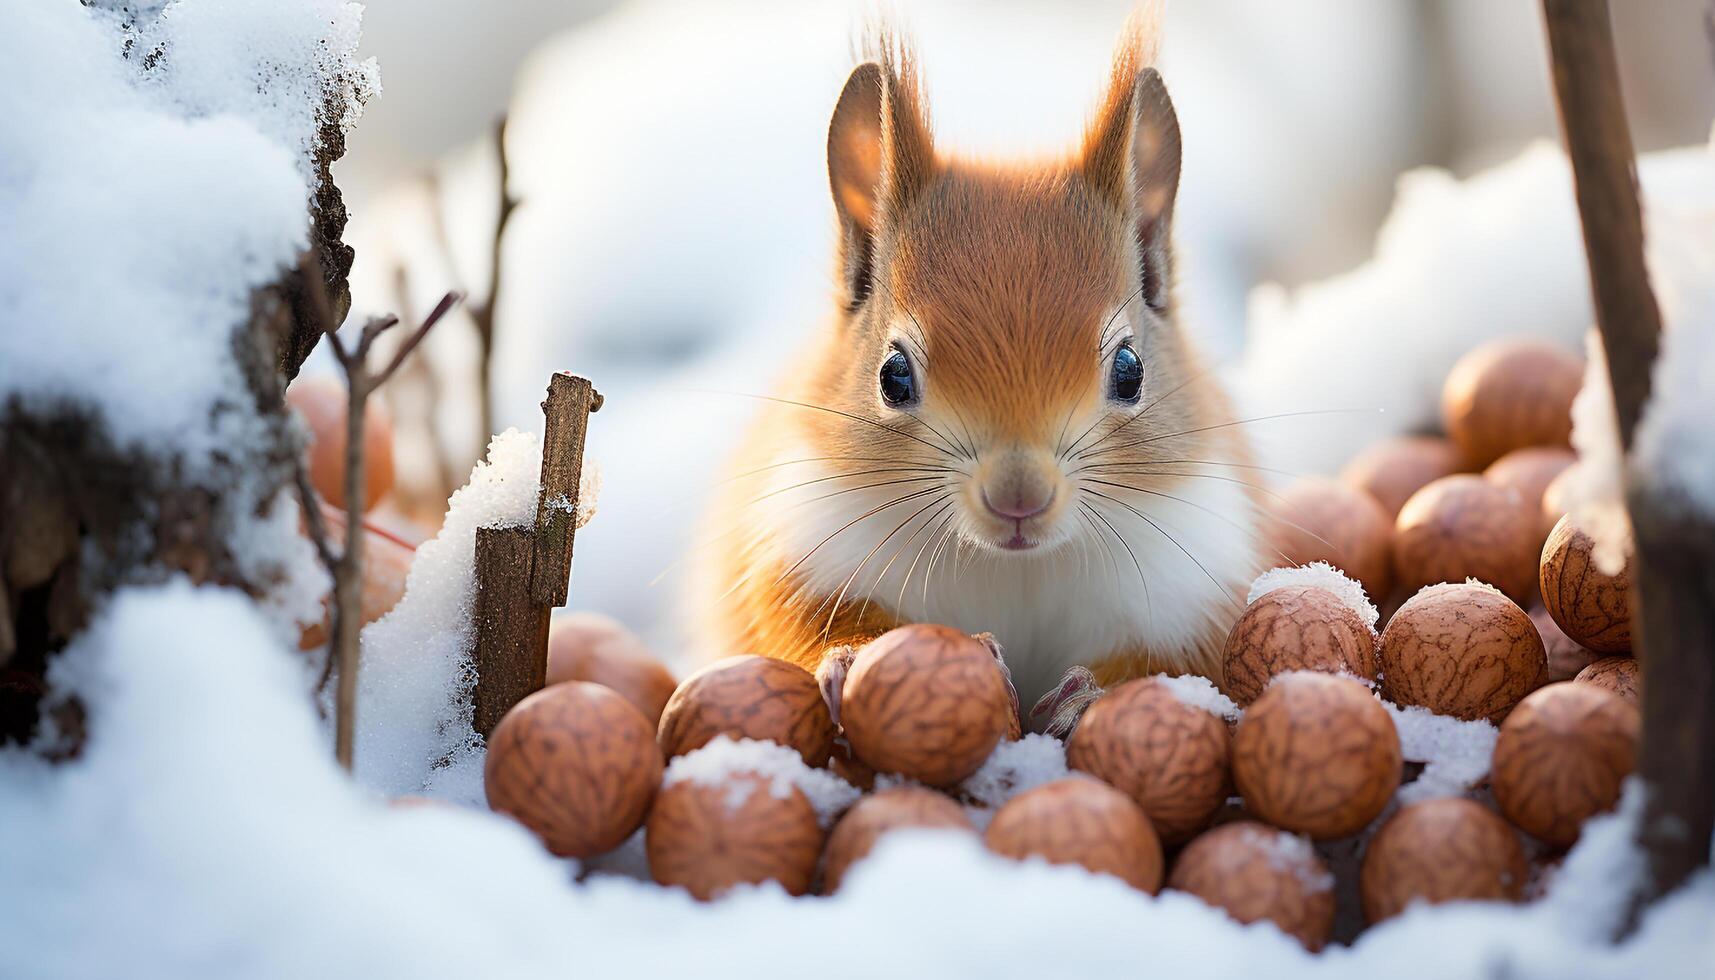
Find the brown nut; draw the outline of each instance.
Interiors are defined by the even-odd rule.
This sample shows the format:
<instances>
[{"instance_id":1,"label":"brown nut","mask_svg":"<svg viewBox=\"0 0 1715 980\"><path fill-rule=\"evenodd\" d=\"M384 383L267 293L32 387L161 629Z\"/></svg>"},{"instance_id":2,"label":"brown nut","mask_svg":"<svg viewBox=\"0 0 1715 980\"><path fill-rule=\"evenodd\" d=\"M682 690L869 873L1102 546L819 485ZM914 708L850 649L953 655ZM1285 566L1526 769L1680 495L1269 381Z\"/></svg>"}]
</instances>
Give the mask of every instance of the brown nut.
<instances>
[{"instance_id":1,"label":"brown nut","mask_svg":"<svg viewBox=\"0 0 1715 980\"><path fill-rule=\"evenodd\" d=\"M1383 696L1400 705L1421 705L1436 713L1468 720L1484 718L1498 721L1535 687L1546 670L1546 654L1540 638L1528 615L1508 598L1492 588L1477 584L1447 585L1426 588L1407 601L1390 620L1382 636L1380 654Z\"/></svg>"},{"instance_id":2,"label":"brown nut","mask_svg":"<svg viewBox=\"0 0 1715 980\"><path fill-rule=\"evenodd\" d=\"M1393 575L1391 557L1392 525L1385 510L1374 498L1343 483L1319 477L1300 478L1282 491L1273 504L1275 518L1270 541L1277 553L1270 560L1282 559L1287 564L1303 565L1324 560L1360 583L1371 598L1380 602L1390 592Z\"/></svg>"},{"instance_id":3,"label":"brown nut","mask_svg":"<svg viewBox=\"0 0 1715 980\"><path fill-rule=\"evenodd\" d=\"M1541 604L1531 608L1529 615L1541 638L1546 652L1546 674L1541 683L1570 680L1601 656L1579 644L1565 634Z\"/></svg>"},{"instance_id":4,"label":"brown nut","mask_svg":"<svg viewBox=\"0 0 1715 980\"><path fill-rule=\"evenodd\" d=\"M1516 831L1495 813L1478 803L1465 798L1441 798L1407 805L1383 822L1364 852L1360 874L1360 890L1365 916L1371 924L1393 917L1415 902L1438 903L1466 900L1519 901L1529 874L1525 853Z\"/></svg>"},{"instance_id":5,"label":"brown nut","mask_svg":"<svg viewBox=\"0 0 1715 980\"><path fill-rule=\"evenodd\" d=\"M1245 713L1238 726L1233 743L1233 771L1236 785L1248 808L1271 824L1321 840L1356 834L1380 813L1401 781L1403 758L1397 731L1387 711L1363 684L1350 678L1311 672L1280 675Z\"/></svg>"},{"instance_id":6,"label":"brown nut","mask_svg":"<svg viewBox=\"0 0 1715 980\"><path fill-rule=\"evenodd\" d=\"M1040 857L1053 864L1077 864L1093 872L1115 875L1141 891L1153 894L1159 890L1163 872L1163 857L1160 843L1146 815L1131 798L1098 780L1077 776L1049 782L1013 797L996 812L985 834L985 844L992 852L1017 859Z\"/></svg>"},{"instance_id":7,"label":"brown nut","mask_svg":"<svg viewBox=\"0 0 1715 980\"><path fill-rule=\"evenodd\" d=\"M671 758L697 750L718 735L772 741L797 750L807 765L818 768L828 763L836 732L814 675L795 665L779 659L746 655L726 658L710 664L683 680L667 702L659 722L658 739L662 753Z\"/></svg>"},{"instance_id":8,"label":"brown nut","mask_svg":"<svg viewBox=\"0 0 1715 980\"><path fill-rule=\"evenodd\" d=\"M1142 808L1159 837L1166 843L1183 842L1207 825L1216 810L1226 801L1231 740L1224 720L1204 709L1185 703L1160 679L1147 677L1128 681L1110 690L1086 710L1065 748L1068 767L1091 774L1127 794Z\"/></svg>"},{"instance_id":9,"label":"brown nut","mask_svg":"<svg viewBox=\"0 0 1715 980\"><path fill-rule=\"evenodd\" d=\"M1544 542L1551 533L1554 527L1569 511L1568 501L1574 484L1578 478L1576 469L1569 468L1551 481L1543 493L1541 504L1542 530Z\"/></svg>"},{"instance_id":10,"label":"brown nut","mask_svg":"<svg viewBox=\"0 0 1715 980\"><path fill-rule=\"evenodd\" d=\"M846 736L859 760L878 771L901 774L931 786L950 787L973 775L1009 730L1009 715L1015 715L1007 683L987 644L948 626L917 624L897 628L871 641L859 651L844 682L840 713Z\"/></svg>"},{"instance_id":11,"label":"brown nut","mask_svg":"<svg viewBox=\"0 0 1715 980\"><path fill-rule=\"evenodd\" d=\"M300 377L286 389L286 404L300 416L308 430L306 467L313 487L326 502L339 510L345 507L345 474L348 397L345 385L329 377ZM367 404L363 419L365 501L362 509L367 511L390 492L394 482L393 439L392 423L382 400L371 399Z\"/></svg>"},{"instance_id":12,"label":"brown nut","mask_svg":"<svg viewBox=\"0 0 1715 980\"><path fill-rule=\"evenodd\" d=\"M1618 575L1607 575L1596 567L1592 558L1595 541L1573 524L1570 517L1563 517L1555 526L1541 552L1540 583L1544 606L1566 634L1584 646L1601 653L1626 653L1631 647L1630 581L1632 574L1631 557Z\"/></svg>"},{"instance_id":13,"label":"brown nut","mask_svg":"<svg viewBox=\"0 0 1715 980\"><path fill-rule=\"evenodd\" d=\"M828 838L824 865L823 890L827 895L836 892L850 867L867 856L883 835L902 828L934 828L959 830L974 834L976 829L962 807L944 794L919 787L899 787L862 798L841 817Z\"/></svg>"},{"instance_id":14,"label":"brown nut","mask_svg":"<svg viewBox=\"0 0 1715 980\"><path fill-rule=\"evenodd\" d=\"M1366 492L1379 503L1388 519L1392 521L1405 501L1420 488L1438 478L1460 472L1463 463L1460 451L1447 439L1429 436L1401 436L1378 442L1351 459L1340 472L1340 479L1349 485ZM1384 596L1371 596L1380 602Z\"/></svg>"},{"instance_id":15,"label":"brown nut","mask_svg":"<svg viewBox=\"0 0 1715 980\"><path fill-rule=\"evenodd\" d=\"M685 779L663 785L647 822L645 845L652 877L659 885L684 887L695 897L704 901L738 884L777 881L790 895L803 895L809 890L825 838L811 803L795 785L747 772L737 772L714 784Z\"/></svg>"},{"instance_id":16,"label":"brown nut","mask_svg":"<svg viewBox=\"0 0 1715 980\"><path fill-rule=\"evenodd\" d=\"M1543 687L1523 700L1501 726L1491 765L1491 783L1499 809L1513 824L1553 846L1568 847L1576 841L1586 818L1611 809L1618 799L1622 782L1633 768L1640 723L1638 709L1618 695L1593 684L1562 682Z\"/></svg>"},{"instance_id":17,"label":"brown nut","mask_svg":"<svg viewBox=\"0 0 1715 980\"><path fill-rule=\"evenodd\" d=\"M1528 602L1534 590L1539 547L1535 509L1527 506L1518 491L1491 483L1478 476L1460 474L1433 481L1411 497L1400 511L1395 527L1394 558L1400 584L1410 593L1437 583L1462 582L1472 577L1494 585L1518 602Z\"/></svg>"},{"instance_id":18,"label":"brown nut","mask_svg":"<svg viewBox=\"0 0 1715 980\"><path fill-rule=\"evenodd\" d=\"M1166 887L1192 894L1244 924L1267 919L1314 953L1324 946L1332 931L1335 913L1334 877L1310 844L1302 838L1248 819L1217 827L1198 836L1178 855Z\"/></svg>"},{"instance_id":19,"label":"brown nut","mask_svg":"<svg viewBox=\"0 0 1715 980\"><path fill-rule=\"evenodd\" d=\"M1488 343L1469 352L1452 369L1443 388L1442 411L1445 429L1472 469L1484 468L1511 450L1532 446L1570 447L1572 401L1582 386L1584 367L1581 357L1547 342L1531 339L1510 339Z\"/></svg>"},{"instance_id":20,"label":"brown nut","mask_svg":"<svg viewBox=\"0 0 1715 980\"><path fill-rule=\"evenodd\" d=\"M1639 704L1641 680L1639 665L1635 659L1629 656L1611 656L1594 661L1579 672L1573 679L1578 682L1591 684L1610 690L1634 705Z\"/></svg>"},{"instance_id":21,"label":"brown nut","mask_svg":"<svg viewBox=\"0 0 1715 980\"><path fill-rule=\"evenodd\" d=\"M641 824L662 777L663 764L655 743L653 726L627 700L603 686L570 681L539 691L516 704L501 720L489 738L484 773L485 790L490 809L512 816L540 837L547 848L556 855L585 858L616 848Z\"/></svg>"},{"instance_id":22,"label":"brown nut","mask_svg":"<svg viewBox=\"0 0 1715 980\"><path fill-rule=\"evenodd\" d=\"M658 723L664 708L677 686L672 674L654 658L638 636L610 617L591 612L577 612L553 620L550 629L547 654L546 683L550 685L572 680L601 684L619 693L635 706L653 723Z\"/></svg>"},{"instance_id":23,"label":"brown nut","mask_svg":"<svg viewBox=\"0 0 1715 980\"><path fill-rule=\"evenodd\" d=\"M1576 461L1575 453L1567 449L1556 447L1532 446L1508 452L1483 471L1483 478L1498 485L1516 490L1533 512L1542 512L1547 487ZM1541 540L1546 540L1548 529L1546 525L1541 532L1538 549L1540 553Z\"/></svg>"},{"instance_id":24,"label":"brown nut","mask_svg":"<svg viewBox=\"0 0 1715 980\"><path fill-rule=\"evenodd\" d=\"M1283 586L1262 594L1246 608L1229 632L1224 649L1224 692L1242 707L1254 702L1275 675L1296 670L1317 670L1332 673L1348 672L1371 681L1377 676L1376 635L1354 609L1332 592L1317 587Z\"/></svg>"}]
</instances>

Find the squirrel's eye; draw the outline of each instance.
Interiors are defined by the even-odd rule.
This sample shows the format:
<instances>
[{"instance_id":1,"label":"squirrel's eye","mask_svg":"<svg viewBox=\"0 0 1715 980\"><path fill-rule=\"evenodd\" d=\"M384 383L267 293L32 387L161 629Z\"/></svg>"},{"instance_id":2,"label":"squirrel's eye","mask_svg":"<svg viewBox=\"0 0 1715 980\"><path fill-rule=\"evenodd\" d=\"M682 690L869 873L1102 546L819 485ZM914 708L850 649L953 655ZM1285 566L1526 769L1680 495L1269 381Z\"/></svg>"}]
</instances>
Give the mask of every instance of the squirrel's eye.
<instances>
[{"instance_id":1,"label":"squirrel's eye","mask_svg":"<svg viewBox=\"0 0 1715 980\"><path fill-rule=\"evenodd\" d=\"M917 394L915 380L910 362L906 354L902 351L895 349L883 362L879 371L879 385L882 396L888 404L897 406L913 401Z\"/></svg>"},{"instance_id":2,"label":"squirrel's eye","mask_svg":"<svg viewBox=\"0 0 1715 980\"><path fill-rule=\"evenodd\" d=\"M1128 343L1116 349L1111 368L1111 381L1112 397L1122 402L1135 403L1141 394L1142 374L1141 359Z\"/></svg>"}]
</instances>

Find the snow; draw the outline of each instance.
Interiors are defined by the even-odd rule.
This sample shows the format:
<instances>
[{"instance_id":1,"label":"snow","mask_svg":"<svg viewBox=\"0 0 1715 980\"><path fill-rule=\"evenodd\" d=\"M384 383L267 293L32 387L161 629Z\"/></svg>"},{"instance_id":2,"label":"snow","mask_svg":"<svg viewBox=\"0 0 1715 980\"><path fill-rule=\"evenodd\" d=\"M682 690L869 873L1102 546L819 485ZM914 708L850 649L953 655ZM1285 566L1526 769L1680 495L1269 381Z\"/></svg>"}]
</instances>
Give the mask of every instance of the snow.
<instances>
[{"instance_id":1,"label":"snow","mask_svg":"<svg viewBox=\"0 0 1715 980\"><path fill-rule=\"evenodd\" d=\"M1065 745L1061 740L1045 734L1030 733L1017 740L1003 740L979 769L960 786L960 795L974 804L972 816L982 826L986 817L1013 797L1032 788L1067 776L1069 771L1065 758Z\"/></svg>"},{"instance_id":2,"label":"snow","mask_svg":"<svg viewBox=\"0 0 1715 980\"><path fill-rule=\"evenodd\" d=\"M1506 975L1523 980L1702 976L1713 952L1707 926L1715 911L1715 876L1705 873L1648 913L1633 939L1606 946L1625 886L1642 868L1628 841L1637 812L1635 787L1617 816L1593 823L1541 903L1530 906L1463 905L1416 909L1316 958L1266 924L1240 927L1194 898L1169 892L1153 898L1073 867L1011 862L988 855L975 838L905 832L887 837L832 898L789 899L777 886L745 887L712 904L626 878L599 876L580 883L512 821L456 806L390 807L337 770L315 711L302 695L299 663L245 596L177 583L122 592L59 663L54 678L90 708L90 740L79 758L55 765L17 747L0 750L0 881L0 940L10 973L21 976L451 977L561 974L802 977L805 962L831 978L885 975L991 978L1026 975L1134 976L1143 950L1153 973L1174 977L1425 978Z\"/></svg>"},{"instance_id":3,"label":"snow","mask_svg":"<svg viewBox=\"0 0 1715 980\"><path fill-rule=\"evenodd\" d=\"M423 794L472 805L483 801L481 742L471 726L474 670L472 663L475 537L478 527L519 527L533 524L538 499L541 452L539 436L510 429L490 442L487 458L474 469L467 485L452 495L444 524L434 538L417 547L402 599L383 617L362 630L354 752L356 774L361 782L388 796Z\"/></svg>"},{"instance_id":4,"label":"snow","mask_svg":"<svg viewBox=\"0 0 1715 980\"><path fill-rule=\"evenodd\" d=\"M1389 711L1400 740L1402 755L1407 761L1423 763L1424 767L1415 780L1402 786L1396 795L1396 801L1402 805L1443 797L1464 795L1487 778L1498 732L1494 725L1484 720L1463 720L1436 714L1420 706L1399 706L1383 699L1382 704Z\"/></svg>"},{"instance_id":5,"label":"snow","mask_svg":"<svg viewBox=\"0 0 1715 980\"><path fill-rule=\"evenodd\" d=\"M1481 342L1503 336L1535 336L1575 348L1592 322L1586 267L1568 167L1559 147L1540 142L1508 162L1462 181L1437 168L1417 169L1400 177L1394 209L1379 232L1373 258L1348 272L1289 291L1269 284L1252 291L1245 355L1229 378L1240 399L1240 417L1317 410L1338 412L1256 429L1265 462L1300 470L1332 472L1358 450L1382 437L1437 428L1442 383L1457 358ZM1637 168L1652 242L1669 223L1664 215L1707 213L1715 204L1715 160L1702 146L1643 155ZM1682 278L1681 269L1656 263L1657 284ZM1707 254L1709 235L1703 232L1702 251Z\"/></svg>"},{"instance_id":6,"label":"snow","mask_svg":"<svg viewBox=\"0 0 1715 980\"><path fill-rule=\"evenodd\" d=\"M1220 692L1210 680L1199 675L1166 676L1157 674L1153 680L1171 693L1182 703L1207 711L1227 721L1236 721L1242 713L1237 704Z\"/></svg>"},{"instance_id":7,"label":"snow","mask_svg":"<svg viewBox=\"0 0 1715 980\"><path fill-rule=\"evenodd\" d=\"M796 787L812 805L823 827L827 827L861 795L860 791L829 771L808 766L796 750L773 742L746 738L735 740L725 734L717 736L701 748L673 759L668 766L663 785L670 785L683 781L715 787L729 784L734 790L727 803L735 809L743 804L755 789L755 783L731 781L733 776L746 772L762 777L775 797L784 798Z\"/></svg>"},{"instance_id":8,"label":"snow","mask_svg":"<svg viewBox=\"0 0 1715 980\"><path fill-rule=\"evenodd\" d=\"M1462 583L1445 582L1432 584L1422 587L1406 601L1409 602L1438 595L1445 592L1461 590L1470 587L1475 587L1500 596L1506 595L1494 586L1473 577L1469 577Z\"/></svg>"},{"instance_id":9,"label":"snow","mask_svg":"<svg viewBox=\"0 0 1715 980\"><path fill-rule=\"evenodd\" d=\"M1366 595L1361 585L1327 562L1319 561L1308 565L1275 568L1265 572L1253 582L1246 599L1247 606L1274 589L1290 586L1320 588L1331 592L1356 613L1363 622L1374 632L1379 620L1378 610Z\"/></svg>"}]
</instances>

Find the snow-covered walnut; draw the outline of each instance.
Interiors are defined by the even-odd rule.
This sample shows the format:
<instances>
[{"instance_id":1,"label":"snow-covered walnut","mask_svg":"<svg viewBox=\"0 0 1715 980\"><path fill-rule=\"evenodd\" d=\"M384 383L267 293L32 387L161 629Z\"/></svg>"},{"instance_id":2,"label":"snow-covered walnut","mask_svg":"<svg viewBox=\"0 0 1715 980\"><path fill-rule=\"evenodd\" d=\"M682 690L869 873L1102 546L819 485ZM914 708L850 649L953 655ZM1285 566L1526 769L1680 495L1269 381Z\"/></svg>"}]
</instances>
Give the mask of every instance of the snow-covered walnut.
<instances>
[{"instance_id":1,"label":"snow-covered walnut","mask_svg":"<svg viewBox=\"0 0 1715 980\"><path fill-rule=\"evenodd\" d=\"M1584 646L1601 653L1624 653L1631 649L1630 581L1632 570L1629 555L1623 569L1616 575L1604 574L1593 561L1594 539L1564 516L1555 526L1541 552L1540 583L1544 607L1567 635Z\"/></svg>"},{"instance_id":2,"label":"snow-covered walnut","mask_svg":"<svg viewBox=\"0 0 1715 980\"><path fill-rule=\"evenodd\" d=\"M592 612L578 612L554 619L550 628L547 656L546 683L550 685L569 680L585 681L603 685L621 694L656 724L677 685L672 673L655 658L637 635L612 618Z\"/></svg>"},{"instance_id":3,"label":"snow-covered walnut","mask_svg":"<svg viewBox=\"0 0 1715 980\"><path fill-rule=\"evenodd\" d=\"M1336 480L1306 476L1281 491L1271 508L1274 516L1269 556L1298 566L1324 560L1362 584L1367 594L1380 599L1389 593L1393 576L1391 555L1392 523L1381 504L1364 492Z\"/></svg>"},{"instance_id":4,"label":"snow-covered walnut","mask_svg":"<svg viewBox=\"0 0 1715 980\"><path fill-rule=\"evenodd\" d=\"M1474 349L1459 360L1449 374L1443 390L1442 411L1445 429L1471 468L1484 468L1511 450L1533 446L1570 447L1572 403L1583 383L1583 361L1575 353L1537 339L1511 339L1492 342Z\"/></svg>"},{"instance_id":5,"label":"snow-covered walnut","mask_svg":"<svg viewBox=\"0 0 1715 980\"><path fill-rule=\"evenodd\" d=\"M1075 776L1048 783L1016 796L997 811L985 834L985 845L995 853L1018 859L1037 857L1054 864L1077 864L1093 872L1113 875L1142 891L1153 894L1159 890L1164 869L1161 844L1147 816L1129 796L1093 778Z\"/></svg>"},{"instance_id":6,"label":"snow-covered walnut","mask_svg":"<svg viewBox=\"0 0 1715 980\"><path fill-rule=\"evenodd\" d=\"M843 684L840 713L844 731L858 760L879 772L896 773L931 786L952 787L976 772L1016 721L1016 710L1001 666L986 642L949 627L926 624L899 627L869 642L856 656Z\"/></svg>"},{"instance_id":7,"label":"snow-covered walnut","mask_svg":"<svg viewBox=\"0 0 1715 980\"><path fill-rule=\"evenodd\" d=\"M1528 615L1498 590L1478 583L1434 585L1413 596L1394 614L1382 636L1380 655L1383 695L1400 705L1421 705L1437 713L1464 719L1499 719L1536 686L1547 665L1543 643Z\"/></svg>"},{"instance_id":8,"label":"snow-covered walnut","mask_svg":"<svg viewBox=\"0 0 1715 980\"><path fill-rule=\"evenodd\" d=\"M974 834L975 829L964 808L948 796L930 789L906 786L882 791L864 798L850 808L835 826L827 841L823 878L823 893L831 894L837 890L850 867L867 856L883 835L902 828L932 828L958 830Z\"/></svg>"},{"instance_id":9,"label":"snow-covered walnut","mask_svg":"<svg viewBox=\"0 0 1715 980\"><path fill-rule=\"evenodd\" d=\"M663 766L650 723L633 705L607 687L570 681L539 691L515 705L503 718L490 737L484 772L485 791L491 809L510 815L538 835L555 855L583 858L601 854L621 844L642 823L662 777Z\"/></svg>"},{"instance_id":10,"label":"snow-covered walnut","mask_svg":"<svg viewBox=\"0 0 1715 980\"><path fill-rule=\"evenodd\" d=\"M1467 473L1436 479L1412 496L1400 510L1394 530L1394 561L1400 585L1411 592L1430 585L1474 578L1493 584L1519 603L1528 601L1535 585L1540 544L1538 515L1518 491Z\"/></svg>"},{"instance_id":11,"label":"snow-covered walnut","mask_svg":"<svg viewBox=\"0 0 1715 980\"><path fill-rule=\"evenodd\" d=\"M1561 681L1544 687L1523 700L1502 725L1495 749L1491 779L1497 805L1513 824L1553 846L1568 847L1576 841L1587 818L1614 808L1624 779L1633 768L1640 725L1638 709L1617 694L1592 684Z\"/></svg>"},{"instance_id":12,"label":"snow-covered walnut","mask_svg":"<svg viewBox=\"0 0 1715 980\"><path fill-rule=\"evenodd\" d=\"M1207 710L1187 703L1157 678L1139 678L1114 687L1087 710L1066 746L1066 761L1070 768L1091 774L1125 793L1141 806L1164 843L1185 842L1205 826L1226 799L1231 741L1224 720Z\"/></svg>"},{"instance_id":13,"label":"snow-covered walnut","mask_svg":"<svg viewBox=\"0 0 1715 980\"><path fill-rule=\"evenodd\" d=\"M661 750L669 759L699 749L719 735L770 741L796 749L808 766L825 766L834 746L835 730L816 678L807 671L783 660L751 655L724 658L702 668L679 684L661 713L658 734Z\"/></svg>"},{"instance_id":14,"label":"snow-covered walnut","mask_svg":"<svg viewBox=\"0 0 1715 980\"><path fill-rule=\"evenodd\" d=\"M1240 924L1268 920L1313 952L1321 949L1331 935L1335 914L1334 877L1308 840L1252 820L1241 820L1206 831L1186 846L1175 861L1166 887L1191 894L1224 911Z\"/></svg>"},{"instance_id":15,"label":"snow-covered walnut","mask_svg":"<svg viewBox=\"0 0 1715 980\"><path fill-rule=\"evenodd\" d=\"M1382 824L1365 850L1360 875L1360 887L1365 917L1373 924L1395 916L1413 902L1437 903L1466 900L1519 900L1529 875L1526 857L1516 831L1491 810L1467 798L1447 797L1415 803L1398 810Z\"/></svg>"},{"instance_id":16,"label":"snow-covered walnut","mask_svg":"<svg viewBox=\"0 0 1715 980\"><path fill-rule=\"evenodd\" d=\"M1639 704L1641 681L1640 664L1632 656L1610 656L1595 661L1579 671L1573 679L1580 683L1589 683L1612 691L1633 704Z\"/></svg>"},{"instance_id":17,"label":"snow-covered walnut","mask_svg":"<svg viewBox=\"0 0 1715 980\"><path fill-rule=\"evenodd\" d=\"M1378 442L1352 458L1339 473L1342 481L1369 494L1380 504L1391 521L1409 497L1430 481L1461 471L1462 459L1458 449L1447 439L1430 436L1401 436Z\"/></svg>"},{"instance_id":18,"label":"snow-covered walnut","mask_svg":"<svg viewBox=\"0 0 1715 980\"><path fill-rule=\"evenodd\" d=\"M1350 678L1312 672L1282 674L1244 714L1233 738L1233 771L1235 783L1248 808L1273 825L1319 839L1343 837L1357 832L1382 812L1401 780L1403 759L1399 738L1389 713L1363 684Z\"/></svg>"},{"instance_id":19,"label":"snow-covered walnut","mask_svg":"<svg viewBox=\"0 0 1715 980\"><path fill-rule=\"evenodd\" d=\"M1229 632L1224 649L1224 692L1242 707L1254 702L1276 675L1295 670L1316 670L1332 673L1346 672L1373 681L1376 676L1376 634L1344 600L1326 589L1292 586L1270 590L1251 602Z\"/></svg>"},{"instance_id":20,"label":"snow-covered walnut","mask_svg":"<svg viewBox=\"0 0 1715 980\"><path fill-rule=\"evenodd\" d=\"M685 778L663 786L650 813L646 833L646 848L652 877L661 885L685 887L697 899L707 900L738 884L777 881L789 894L802 895L810 889L825 836L813 805L794 784L754 773L736 771L717 783Z\"/></svg>"}]
</instances>

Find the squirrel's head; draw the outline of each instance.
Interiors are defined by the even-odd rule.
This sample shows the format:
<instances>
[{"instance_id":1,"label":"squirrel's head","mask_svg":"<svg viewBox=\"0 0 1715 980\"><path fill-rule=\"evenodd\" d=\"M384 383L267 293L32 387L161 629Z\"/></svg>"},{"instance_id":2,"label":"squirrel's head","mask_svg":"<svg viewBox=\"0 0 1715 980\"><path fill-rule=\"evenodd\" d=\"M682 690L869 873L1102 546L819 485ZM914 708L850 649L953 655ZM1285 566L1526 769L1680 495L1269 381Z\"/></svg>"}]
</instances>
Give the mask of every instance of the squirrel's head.
<instances>
[{"instance_id":1,"label":"squirrel's head","mask_svg":"<svg viewBox=\"0 0 1715 980\"><path fill-rule=\"evenodd\" d=\"M884 43L877 58L854 69L834 109L827 142L830 183L839 225L837 325L814 370L800 379L829 411L800 420L836 458L898 462L898 486L945 487L948 517L968 542L1002 551L1026 551L1096 532L1110 511L1090 505L1104 474L1123 484L1139 483L1137 467L1187 452L1179 431L1203 422L1195 398L1175 395L1195 370L1174 315L1171 226L1181 167L1180 129L1162 78L1130 39L1117 58L1109 89L1077 150L1060 159L1033 164L996 164L962 159L936 151L914 63L898 44Z\"/></svg>"}]
</instances>

